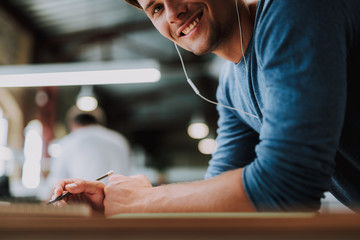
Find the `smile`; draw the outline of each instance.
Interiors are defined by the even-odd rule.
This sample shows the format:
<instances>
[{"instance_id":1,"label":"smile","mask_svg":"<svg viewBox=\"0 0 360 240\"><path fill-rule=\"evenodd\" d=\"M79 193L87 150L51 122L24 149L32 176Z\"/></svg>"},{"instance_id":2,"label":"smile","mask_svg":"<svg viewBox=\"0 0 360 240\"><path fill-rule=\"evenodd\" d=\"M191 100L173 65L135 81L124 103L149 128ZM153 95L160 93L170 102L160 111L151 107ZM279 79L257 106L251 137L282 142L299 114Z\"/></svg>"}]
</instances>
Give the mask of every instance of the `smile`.
<instances>
[{"instance_id":1,"label":"smile","mask_svg":"<svg viewBox=\"0 0 360 240\"><path fill-rule=\"evenodd\" d=\"M180 36L186 36L190 34L195 27L196 29L196 27L200 21L202 17L202 13L200 14L191 22L181 31Z\"/></svg>"},{"instance_id":2,"label":"smile","mask_svg":"<svg viewBox=\"0 0 360 240\"><path fill-rule=\"evenodd\" d=\"M186 35L188 35L191 31L192 30L199 24L197 23L201 20L198 18L197 17L194 21L181 32L183 36Z\"/></svg>"}]
</instances>

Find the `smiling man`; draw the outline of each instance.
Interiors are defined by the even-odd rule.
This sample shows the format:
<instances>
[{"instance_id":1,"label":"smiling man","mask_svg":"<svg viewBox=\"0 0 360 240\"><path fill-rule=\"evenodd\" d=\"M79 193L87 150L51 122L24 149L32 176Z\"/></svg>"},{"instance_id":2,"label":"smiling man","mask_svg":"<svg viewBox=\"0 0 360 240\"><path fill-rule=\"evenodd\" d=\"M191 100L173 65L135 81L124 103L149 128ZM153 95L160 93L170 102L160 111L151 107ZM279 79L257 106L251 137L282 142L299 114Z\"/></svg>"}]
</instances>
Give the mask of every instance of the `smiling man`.
<instances>
[{"instance_id":1,"label":"smiling man","mask_svg":"<svg viewBox=\"0 0 360 240\"><path fill-rule=\"evenodd\" d=\"M206 176L206 180L183 184L175 184L153 187L145 176L133 176L129 177L118 175L111 177L108 185L76 179L63 180L54 187L54 198L67 189L75 197L90 201L96 209L103 209L106 215L128 212L205 212L252 211L317 211L324 192L331 191L340 201L356 211L360 203L360 185L358 179L360 174L360 97L356 83L359 79L360 49L360 0L305 0L299 1L277 0L265 0L249 3L244 0L160 0L126 0L134 6L143 9L158 31L164 36L185 49L199 55L213 53L227 60L221 74L217 93L219 118L218 124L217 151L213 154ZM71 196L65 201L72 201Z\"/></svg>"},{"instance_id":2,"label":"smiling man","mask_svg":"<svg viewBox=\"0 0 360 240\"><path fill-rule=\"evenodd\" d=\"M166 1L162 2L154 1L143 1L141 0L137 2L143 7L145 12L156 28L162 35L181 46L185 49L194 53L200 55L212 52L226 59L234 62L238 62L242 56L239 42L239 27L237 19L237 13L234 5L234 1L189 1L185 2L173 1ZM248 42L251 34L253 22L255 16L255 12L251 13L245 2L239 1L239 9L241 13L243 23L246 37L244 42ZM218 11L222 9L234 9L231 11Z\"/></svg>"}]
</instances>

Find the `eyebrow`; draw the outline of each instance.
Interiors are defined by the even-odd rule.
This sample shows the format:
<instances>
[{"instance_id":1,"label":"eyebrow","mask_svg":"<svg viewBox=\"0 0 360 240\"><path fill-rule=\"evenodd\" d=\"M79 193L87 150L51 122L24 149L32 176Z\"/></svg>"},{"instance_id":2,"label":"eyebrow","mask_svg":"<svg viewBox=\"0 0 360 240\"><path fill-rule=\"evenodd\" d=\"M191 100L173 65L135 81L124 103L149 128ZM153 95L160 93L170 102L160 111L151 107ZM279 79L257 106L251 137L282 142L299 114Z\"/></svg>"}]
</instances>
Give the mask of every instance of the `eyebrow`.
<instances>
[{"instance_id":1,"label":"eyebrow","mask_svg":"<svg viewBox=\"0 0 360 240\"><path fill-rule=\"evenodd\" d=\"M144 10L146 11L153 5L155 1L153 0L149 2L148 2L145 7Z\"/></svg>"}]
</instances>

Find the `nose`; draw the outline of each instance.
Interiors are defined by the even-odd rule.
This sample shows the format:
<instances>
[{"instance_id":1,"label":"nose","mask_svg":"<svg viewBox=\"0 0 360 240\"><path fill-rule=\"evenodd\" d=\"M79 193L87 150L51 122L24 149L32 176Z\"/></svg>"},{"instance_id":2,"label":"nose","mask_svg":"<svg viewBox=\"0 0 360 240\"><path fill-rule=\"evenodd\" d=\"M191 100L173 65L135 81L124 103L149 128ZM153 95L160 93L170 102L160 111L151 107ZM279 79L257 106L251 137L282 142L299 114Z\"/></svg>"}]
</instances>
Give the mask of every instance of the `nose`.
<instances>
[{"instance_id":1,"label":"nose","mask_svg":"<svg viewBox=\"0 0 360 240\"><path fill-rule=\"evenodd\" d=\"M186 4L181 0L165 0L165 3L166 17L169 23L174 23L180 20L181 18L187 10Z\"/></svg>"}]
</instances>

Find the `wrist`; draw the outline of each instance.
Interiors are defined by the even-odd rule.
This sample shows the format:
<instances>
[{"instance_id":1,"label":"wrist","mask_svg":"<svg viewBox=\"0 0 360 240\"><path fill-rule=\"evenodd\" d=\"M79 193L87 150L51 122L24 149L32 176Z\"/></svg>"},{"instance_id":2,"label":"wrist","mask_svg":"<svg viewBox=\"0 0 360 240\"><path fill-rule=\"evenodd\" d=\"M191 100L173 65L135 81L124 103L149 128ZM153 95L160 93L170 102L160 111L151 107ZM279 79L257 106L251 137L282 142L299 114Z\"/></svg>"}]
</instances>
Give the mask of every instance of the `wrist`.
<instances>
[{"instance_id":1,"label":"wrist","mask_svg":"<svg viewBox=\"0 0 360 240\"><path fill-rule=\"evenodd\" d=\"M230 171L211 179L188 183L172 184L149 188L144 189L140 194L147 197L140 198L139 205L135 208L139 211L146 212L222 212L255 211L247 196L242 183L242 169Z\"/></svg>"}]
</instances>

